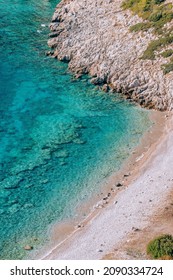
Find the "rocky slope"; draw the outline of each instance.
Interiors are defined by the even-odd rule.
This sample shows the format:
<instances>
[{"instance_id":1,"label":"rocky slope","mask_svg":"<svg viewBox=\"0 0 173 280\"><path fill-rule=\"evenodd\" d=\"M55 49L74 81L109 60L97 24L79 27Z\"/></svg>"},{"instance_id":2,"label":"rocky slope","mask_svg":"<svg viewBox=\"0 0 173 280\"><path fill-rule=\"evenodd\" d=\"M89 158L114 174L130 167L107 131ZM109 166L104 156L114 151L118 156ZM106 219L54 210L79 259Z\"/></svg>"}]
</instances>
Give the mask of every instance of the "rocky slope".
<instances>
[{"instance_id":1,"label":"rocky slope","mask_svg":"<svg viewBox=\"0 0 173 280\"><path fill-rule=\"evenodd\" d=\"M158 55L155 60L140 60L150 41L157 38L150 29L145 32L141 31L137 33L129 31L129 27L143 20L129 11L121 9L122 0L62 0L57 7L52 19L50 39L48 43L53 50L51 54L55 57L60 60L69 62L69 68L78 76L83 73L89 73L92 77L91 81L95 84L100 85L106 91L110 88L116 92L120 92L129 98L133 99L141 105L150 108L155 108L161 110L173 110L173 72L164 75L160 66L168 61L166 59ZM172 21L169 25L173 25Z\"/></svg>"}]
</instances>

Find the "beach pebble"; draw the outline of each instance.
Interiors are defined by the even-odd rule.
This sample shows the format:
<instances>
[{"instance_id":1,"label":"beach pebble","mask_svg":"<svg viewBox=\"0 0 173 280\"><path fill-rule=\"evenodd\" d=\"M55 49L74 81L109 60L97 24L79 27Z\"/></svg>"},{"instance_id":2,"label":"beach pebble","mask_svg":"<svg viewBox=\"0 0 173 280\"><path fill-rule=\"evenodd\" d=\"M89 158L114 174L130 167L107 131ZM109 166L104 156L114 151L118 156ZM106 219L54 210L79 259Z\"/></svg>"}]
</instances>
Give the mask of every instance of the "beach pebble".
<instances>
[{"instance_id":1,"label":"beach pebble","mask_svg":"<svg viewBox=\"0 0 173 280\"><path fill-rule=\"evenodd\" d=\"M28 251L33 249L33 247L29 245L26 245L24 248L24 250L28 250Z\"/></svg>"},{"instance_id":2,"label":"beach pebble","mask_svg":"<svg viewBox=\"0 0 173 280\"><path fill-rule=\"evenodd\" d=\"M136 232L141 230L138 228L132 227L132 230Z\"/></svg>"},{"instance_id":3,"label":"beach pebble","mask_svg":"<svg viewBox=\"0 0 173 280\"><path fill-rule=\"evenodd\" d=\"M99 205L95 207L97 208L95 209L101 209L105 207L103 205Z\"/></svg>"},{"instance_id":4,"label":"beach pebble","mask_svg":"<svg viewBox=\"0 0 173 280\"><path fill-rule=\"evenodd\" d=\"M126 174L124 174L124 177L126 177L130 176L130 173Z\"/></svg>"},{"instance_id":5,"label":"beach pebble","mask_svg":"<svg viewBox=\"0 0 173 280\"><path fill-rule=\"evenodd\" d=\"M123 186L120 182L116 184L116 187L120 187Z\"/></svg>"},{"instance_id":6,"label":"beach pebble","mask_svg":"<svg viewBox=\"0 0 173 280\"><path fill-rule=\"evenodd\" d=\"M108 204L108 201L104 201L103 204Z\"/></svg>"},{"instance_id":7,"label":"beach pebble","mask_svg":"<svg viewBox=\"0 0 173 280\"><path fill-rule=\"evenodd\" d=\"M78 228L83 228L85 226L83 224L79 224L75 227Z\"/></svg>"}]
</instances>

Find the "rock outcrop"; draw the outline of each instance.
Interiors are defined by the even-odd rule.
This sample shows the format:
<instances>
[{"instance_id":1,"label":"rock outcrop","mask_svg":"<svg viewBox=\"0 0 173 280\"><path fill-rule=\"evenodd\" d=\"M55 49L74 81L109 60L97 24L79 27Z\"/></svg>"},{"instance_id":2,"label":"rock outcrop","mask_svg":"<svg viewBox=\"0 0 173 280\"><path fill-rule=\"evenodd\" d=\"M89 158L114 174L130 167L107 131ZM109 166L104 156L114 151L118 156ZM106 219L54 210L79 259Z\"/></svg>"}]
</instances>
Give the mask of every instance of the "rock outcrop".
<instances>
[{"instance_id":1,"label":"rock outcrop","mask_svg":"<svg viewBox=\"0 0 173 280\"><path fill-rule=\"evenodd\" d=\"M164 75L160 65L165 63L165 57L157 56L155 60L142 60L141 56L146 49L150 41L157 38L153 33L151 29L145 32L141 31L137 33L129 31L129 27L143 20L126 9L126 12L121 8L122 0L64 0L57 6L50 26L51 32L48 44L53 50L53 56L58 59L69 63L69 69L79 76L84 73L89 73L92 77L91 81L95 84L101 85L106 92L109 88L126 96L134 100L143 106L160 110L173 110L173 72Z\"/></svg>"}]
</instances>

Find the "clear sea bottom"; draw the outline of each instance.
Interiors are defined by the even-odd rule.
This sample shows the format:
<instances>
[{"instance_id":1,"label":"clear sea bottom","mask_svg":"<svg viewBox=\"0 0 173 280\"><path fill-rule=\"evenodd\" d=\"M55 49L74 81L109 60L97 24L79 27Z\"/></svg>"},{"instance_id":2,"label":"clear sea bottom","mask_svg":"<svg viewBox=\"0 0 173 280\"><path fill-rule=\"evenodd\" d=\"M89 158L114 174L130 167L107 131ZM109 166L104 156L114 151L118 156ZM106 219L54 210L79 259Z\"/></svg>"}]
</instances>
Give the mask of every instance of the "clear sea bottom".
<instances>
[{"instance_id":1,"label":"clear sea bottom","mask_svg":"<svg viewBox=\"0 0 173 280\"><path fill-rule=\"evenodd\" d=\"M49 29L48 27L54 8L58 1L33 0L27 1L14 0L12 6L9 0L0 0L1 21L0 26L0 44L1 48L0 57L0 180L0 259L18 259L27 258L27 252L23 248L27 243L37 249L49 239L48 230L55 222L71 219L77 215L76 208L79 204L92 197L93 193L97 193L102 181L120 168L122 164L128 157L133 149L139 142L143 134L151 125L147 112L140 108L120 99L117 95L103 93L90 84L89 77L84 77L76 82L67 70L67 65L45 56Z\"/></svg>"}]
</instances>

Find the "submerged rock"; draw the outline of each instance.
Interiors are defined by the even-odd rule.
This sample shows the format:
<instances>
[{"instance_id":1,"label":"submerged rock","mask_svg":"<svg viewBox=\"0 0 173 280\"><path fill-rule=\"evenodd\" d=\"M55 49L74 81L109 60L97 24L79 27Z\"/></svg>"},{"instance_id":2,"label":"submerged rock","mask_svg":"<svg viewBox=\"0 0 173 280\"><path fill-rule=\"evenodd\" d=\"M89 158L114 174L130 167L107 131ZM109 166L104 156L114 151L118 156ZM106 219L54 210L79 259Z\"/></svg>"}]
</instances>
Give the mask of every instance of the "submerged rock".
<instances>
[{"instance_id":1,"label":"submerged rock","mask_svg":"<svg viewBox=\"0 0 173 280\"><path fill-rule=\"evenodd\" d=\"M9 190L11 189L15 189L19 187L20 187L20 183L24 180L23 179L21 175L11 175L13 176L8 176L10 177L6 178L1 182L0 183L0 188L9 189Z\"/></svg>"},{"instance_id":2,"label":"submerged rock","mask_svg":"<svg viewBox=\"0 0 173 280\"><path fill-rule=\"evenodd\" d=\"M31 250L33 249L33 246L27 245L24 247L24 250L28 250L26 251Z\"/></svg>"}]
</instances>

